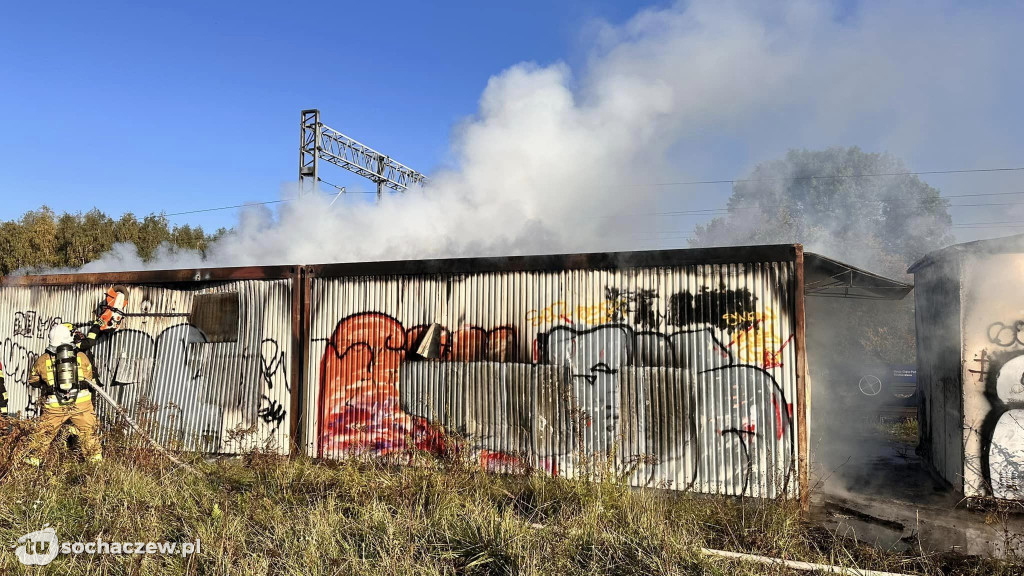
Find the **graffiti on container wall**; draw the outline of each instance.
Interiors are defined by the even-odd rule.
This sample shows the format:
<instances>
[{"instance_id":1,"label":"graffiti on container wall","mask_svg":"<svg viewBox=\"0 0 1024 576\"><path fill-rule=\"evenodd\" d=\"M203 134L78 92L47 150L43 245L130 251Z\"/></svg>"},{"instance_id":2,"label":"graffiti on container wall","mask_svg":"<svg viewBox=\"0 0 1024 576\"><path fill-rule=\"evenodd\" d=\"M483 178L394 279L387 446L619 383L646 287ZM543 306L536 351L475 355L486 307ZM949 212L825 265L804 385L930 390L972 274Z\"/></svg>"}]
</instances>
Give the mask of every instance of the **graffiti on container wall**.
<instances>
[{"instance_id":1,"label":"graffiti on container wall","mask_svg":"<svg viewBox=\"0 0 1024 576\"><path fill-rule=\"evenodd\" d=\"M757 299L748 289L731 290L724 288L714 290L706 287L695 294L688 291L673 294L669 300L668 309L668 324L676 326L685 326L697 324L711 324L730 331L752 328L756 323Z\"/></svg>"},{"instance_id":2,"label":"graffiti on container wall","mask_svg":"<svg viewBox=\"0 0 1024 576\"><path fill-rule=\"evenodd\" d=\"M257 411L258 416L266 423L274 425L276 431L284 421L287 413L283 405L263 394L260 398L260 405Z\"/></svg>"},{"instance_id":3,"label":"graffiti on container wall","mask_svg":"<svg viewBox=\"0 0 1024 576\"><path fill-rule=\"evenodd\" d=\"M611 311L609 320L613 322L627 322L631 317L636 325L646 328L658 328L664 316L658 312L654 302L658 297L658 292L652 289L624 290L617 287L605 287L605 302L608 303Z\"/></svg>"},{"instance_id":4,"label":"graffiti on container wall","mask_svg":"<svg viewBox=\"0 0 1024 576\"><path fill-rule=\"evenodd\" d=\"M985 381L985 394L991 407L984 419L980 430L982 442L982 475L992 496L1007 499L1024 499L1024 351L1015 350L989 355L984 349L980 356L979 376ZM1002 345L1010 334L1002 333L1005 329L989 330L990 341L995 333L997 339L991 342L1008 349L1012 344ZM1024 322L1016 322L1012 325L1013 339L1017 338L1017 327L1024 326Z\"/></svg>"},{"instance_id":5,"label":"graffiti on container wall","mask_svg":"<svg viewBox=\"0 0 1024 576\"><path fill-rule=\"evenodd\" d=\"M401 409L397 385L399 369L410 345L407 331L398 320L381 313L355 314L340 321L329 340L321 362L321 420L320 455L368 451L385 456L412 447L436 452L443 449L443 437L440 431L430 426L425 419L412 417ZM456 344L452 340L447 350L453 350ZM456 334L479 332L460 331Z\"/></svg>"},{"instance_id":6,"label":"graffiti on container wall","mask_svg":"<svg viewBox=\"0 0 1024 576\"><path fill-rule=\"evenodd\" d=\"M1024 499L1024 320L1012 320L995 321L984 328L984 339L993 349L982 349L975 354L969 366L965 366L965 375L982 387L986 403L980 415L981 426L971 426L970 434L976 434L980 441L980 456L965 455L966 462L981 462L977 469L984 484L978 488L994 497L1008 499Z\"/></svg>"},{"instance_id":7,"label":"graffiti on container wall","mask_svg":"<svg viewBox=\"0 0 1024 576\"><path fill-rule=\"evenodd\" d=\"M59 316L51 317L46 317L39 314L33 310L14 312L13 327L13 336L22 336L28 338L34 338L43 339L47 338L50 328L55 325L64 322Z\"/></svg>"},{"instance_id":8,"label":"graffiti on container wall","mask_svg":"<svg viewBox=\"0 0 1024 576\"><path fill-rule=\"evenodd\" d=\"M622 314L616 309L615 304L610 304L607 300L594 305L586 305L570 306L564 301L557 301L543 308L529 310L526 315L526 321L529 326L536 327L546 324L563 322L570 323L581 323L587 325L601 324L612 321L616 314Z\"/></svg>"},{"instance_id":9,"label":"graffiti on container wall","mask_svg":"<svg viewBox=\"0 0 1024 576\"><path fill-rule=\"evenodd\" d=\"M281 348L277 341L271 338L265 338L261 343L260 353L261 367L261 373L266 387L272 391L276 382L279 386L283 385L287 390L291 391L291 385L287 373L287 354Z\"/></svg>"},{"instance_id":10,"label":"graffiti on container wall","mask_svg":"<svg viewBox=\"0 0 1024 576\"><path fill-rule=\"evenodd\" d=\"M121 329L99 342L93 350L98 382L115 387L117 399L133 404L142 396L159 407L158 419L169 435L184 439L189 433L198 434L203 440L205 450L218 451L223 439L223 427L227 410L249 411L277 431L287 414L286 408L265 394L276 386L288 388L286 372L286 353L274 339L264 339L257 351L243 346L240 355L235 344L211 344L201 330L190 324L182 323L166 328L155 338L139 330ZM214 384L222 382L230 374L238 374L237 389ZM259 367L257 380L249 367Z\"/></svg>"},{"instance_id":11,"label":"graffiti on container wall","mask_svg":"<svg viewBox=\"0 0 1024 576\"><path fill-rule=\"evenodd\" d=\"M288 351L273 338L265 338L252 345L243 342L211 343L202 330L189 323L174 323L175 317L188 315L173 311L134 318L122 328L102 333L88 353L92 357L96 380L120 403L133 413L142 406L142 398L155 410L150 417L156 421L161 441L175 439L185 442L184 447L210 451L223 450L224 429L240 414L242 421L263 422L271 432L277 431L287 416L287 408L274 390L291 390L288 375ZM0 344L0 360L7 369L8 385L21 385L21 398L27 398L22 413L30 417L37 412L38 391L27 386L32 366L44 348L49 327L65 321L58 315L47 314L40 306L36 309L14 312L8 325L10 333ZM140 307L148 314L156 308L146 291L157 289L134 288ZM172 293L157 296L167 306L175 306ZM102 402L97 407L101 417L113 416ZM82 327L91 326L91 319L72 323ZM53 291L54 300L63 304L59 289ZM49 291L31 297L42 300L50 296ZM94 307L86 300L81 309L90 310Z\"/></svg>"},{"instance_id":12,"label":"graffiti on container wall","mask_svg":"<svg viewBox=\"0 0 1024 576\"><path fill-rule=\"evenodd\" d=\"M322 457L354 453L394 454L411 448L439 453L453 431L477 450L484 467L509 469L533 466L557 473L571 466L574 452L613 454L620 460L651 456L653 462L645 465L641 482L661 482L680 489L714 477L722 492L746 493L754 469L777 490L786 490L793 463L794 436L791 403L768 369L783 366L783 351L793 337L783 340L773 331L777 320L769 307L755 308L756 297L748 291L706 291L673 295L664 314L654 304L659 294L653 290L622 291L605 288L605 302L570 307L561 301L525 313L523 330L514 326L482 327L417 324L407 328L394 316L378 311L360 312L340 319L327 340L320 364L318 452ZM516 344L520 335L532 339L532 359L518 358Z\"/></svg>"},{"instance_id":13,"label":"graffiti on container wall","mask_svg":"<svg viewBox=\"0 0 1024 576\"><path fill-rule=\"evenodd\" d=\"M1024 341L1021 337L1021 332L1024 327L1024 321L1017 321L1007 324L1000 322L996 322L990 325L987 331L989 342L1003 348L1019 345L1024 345Z\"/></svg>"},{"instance_id":14,"label":"graffiti on container wall","mask_svg":"<svg viewBox=\"0 0 1024 576\"><path fill-rule=\"evenodd\" d=\"M9 382L27 384L31 369L39 355L10 337L4 339L0 351L0 362L5 368L5 374Z\"/></svg>"}]
</instances>

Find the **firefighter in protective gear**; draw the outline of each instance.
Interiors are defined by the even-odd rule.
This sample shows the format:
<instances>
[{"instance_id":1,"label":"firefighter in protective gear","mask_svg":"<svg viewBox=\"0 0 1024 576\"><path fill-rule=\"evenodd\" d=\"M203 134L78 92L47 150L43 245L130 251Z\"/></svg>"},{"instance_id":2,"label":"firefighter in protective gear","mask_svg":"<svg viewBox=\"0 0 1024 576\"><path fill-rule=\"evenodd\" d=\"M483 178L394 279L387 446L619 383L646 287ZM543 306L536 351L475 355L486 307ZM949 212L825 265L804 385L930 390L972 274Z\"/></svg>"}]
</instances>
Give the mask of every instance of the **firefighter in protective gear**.
<instances>
[{"instance_id":1,"label":"firefighter in protective gear","mask_svg":"<svg viewBox=\"0 0 1024 576\"><path fill-rule=\"evenodd\" d=\"M8 400L8 393L5 384L5 375L4 375L2 363L0 363L0 418L6 417L9 415Z\"/></svg>"},{"instance_id":2,"label":"firefighter in protective gear","mask_svg":"<svg viewBox=\"0 0 1024 576\"><path fill-rule=\"evenodd\" d=\"M116 285L105 291L103 299L98 305L95 311L95 318L92 323L88 325L88 330L83 331L74 325L69 323L65 324L72 333L75 345L89 357L90 361L94 360L92 350L104 335L108 336L119 328L125 317L128 301L127 290L124 286Z\"/></svg>"},{"instance_id":3,"label":"firefighter in protective gear","mask_svg":"<svg viewBox=\"0 0 1024 576\"><path fill-rule=\"evenodd\" d=\"M101 449L97 435L97 420L89 387L93 384L93 372L91 363L86 355L75 348L70 330L63 324L57 324L49 331L49 345L34 365L28 382L30 386L42 388L45 397L43 410L36 429L30 437L26 462L37 467L41 462L41 458L64 423L69 421L79 432L83 454L90 461L102 461Z\"/></svg>"}]
</instances>

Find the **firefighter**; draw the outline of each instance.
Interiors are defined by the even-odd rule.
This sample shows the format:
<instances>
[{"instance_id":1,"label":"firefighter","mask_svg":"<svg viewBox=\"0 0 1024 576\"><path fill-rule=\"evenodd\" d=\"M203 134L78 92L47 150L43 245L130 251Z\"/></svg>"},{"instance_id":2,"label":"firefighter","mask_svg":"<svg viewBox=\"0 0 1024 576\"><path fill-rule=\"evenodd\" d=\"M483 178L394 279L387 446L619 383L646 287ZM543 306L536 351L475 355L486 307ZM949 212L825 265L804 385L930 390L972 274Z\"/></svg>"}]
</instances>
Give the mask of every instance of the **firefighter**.
<instances>
[{"instance_id":1,"label":"firefighter","mask_svg":"<svg viewBox=\"0 0 1024 576\"><path fill-rule=\"evenodd\" d=\"M36 428L30 437L26 463L39 467L43 455L63 424L69 421L78 431L84 456L90 461L97 462L102 460L101 448L97 436L97 421L90 388L94 384L92 365L85 353L79 351L75 348L71 332L65 324L56 324L49 331L49 346L33 366L28 384L42 389L45 397L43 411Z\"/></svg>"},{"instance_id":2,"label":"firefighter","mask_svg":"<svg viewBox=\"0 0 1024 576\"><path fill-rule=\"evenodd\" d=\"M2 363L0 363L0 419L9 416L8 399L8 393L5 384L5 375L4 375Z\"/></svg>"},{"instance_id":3,"label":"firefighter","mask_svg":"<svg viewBox=\"0 0 1024 576\"><path fill-rule=\"evenodd\" d=\"M90 361L94 361L92 349L104 336L108 336L119 328L125 316L124 308L128 305L127 289L122 286L113 286L104 294L104 298L97 307L94 320L84 332L70 323L65 324L72 333L75 345L88 356Z\"/></svg>"}]
</instances>

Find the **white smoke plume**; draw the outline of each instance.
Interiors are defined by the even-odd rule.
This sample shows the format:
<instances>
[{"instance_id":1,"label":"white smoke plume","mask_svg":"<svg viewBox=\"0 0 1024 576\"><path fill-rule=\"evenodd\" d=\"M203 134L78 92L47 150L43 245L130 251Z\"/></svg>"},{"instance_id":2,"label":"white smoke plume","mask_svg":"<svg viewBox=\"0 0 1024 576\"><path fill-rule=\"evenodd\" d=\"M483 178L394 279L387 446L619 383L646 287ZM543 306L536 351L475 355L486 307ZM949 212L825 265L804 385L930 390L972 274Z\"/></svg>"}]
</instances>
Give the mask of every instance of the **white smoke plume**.
<instances>
[{"instance_id":1,"label":"white smoke plume","mask_svg":"<svg viewBox=\"0 0 1024 576\"><path fill-rule=\"evenodd\" d=\"M864 5L854 14L841 17L839 6L798 2L782 6L699 1L642 11L621 26L597 25L587 63L576 72L564 64L518 64L489 79L476 113L454 129L450 168L432 175L426 188L390 196L378 207L356 194L330 205L331 197L317 194L282 204L276 213L264 208L244 209L235 228L210 248L206 256L167 249L147 264L140 261L131 246L120 246L82 271L326 262L478 255L500 255L662 247L650 234L663 219L627 216L680 208L720 206L729 190L718 190L716 198L701 198L712 190L643 185L705 177L723 166L713 153L717 138L742 143L748 167L787 148L846 144L891 151L913 162L946 137L926 121L956 106L968 117L949 120L961 138L974 135L970 116L981 109L985 96L964 93L963 86L991 86L999 63L1007 57L994 39L1014 33L1008 19L984 10L919 10L917 6ZM974 31L990 21L984 40L972 45L943 43L943 37L958 37L958 28ZM693 220L671 223L674 229L692 229ZM958 66L970 58L976 66Z\"/></svg>"}]
</instances>

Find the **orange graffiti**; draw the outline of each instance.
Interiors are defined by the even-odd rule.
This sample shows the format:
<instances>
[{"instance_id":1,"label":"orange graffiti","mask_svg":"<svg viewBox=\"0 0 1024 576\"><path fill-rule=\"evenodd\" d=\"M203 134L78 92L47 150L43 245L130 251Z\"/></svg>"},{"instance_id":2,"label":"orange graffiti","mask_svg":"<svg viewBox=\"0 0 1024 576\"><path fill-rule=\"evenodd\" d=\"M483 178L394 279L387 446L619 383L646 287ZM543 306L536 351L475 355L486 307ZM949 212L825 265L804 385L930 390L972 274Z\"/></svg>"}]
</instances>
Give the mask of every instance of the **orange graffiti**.
<instances>
[{"instance_id":1,"label":"orange graffiti","mask_svg":"<svg viewBox=\"0 0 1024 576\"><path fill-rule=\"evenodd\" d=\"M559 301L541 309L529 310L526 315L526 320L531 326L536 327L546 323L555 323L559 322L572 323L581 323L587 325L593 325L606 323L610 321L619 304L605 301L598 304L588 305L569 306L563 301Z\"/></svg>"},{"instance_id":2,"label":"orange graffiti","mask_svg":"<svg viewBox=\"0 0 1024 576\"><path fill-rule=\"evenodd\" d=\"M398 320L382 313L370 312L352 315L340 321L329 339L321 363L320 409L322 426L319 437L319 454L333 456L346 452L371 452L384 455L412 448L438 453L445 448L442 430L429 424L425 419L410 415L401 408L399 390L400 367L417 348L431 325L419 325L406 330ZM454 331L442 328L439 333L439 359L463 362L480 361L511 362L515 349L515 328L499 327L489 330L473 326L464 326Z\"/></svg>"},{"instance_id":3,"label":"orange graffiti","mask_svg":"<svg viewBox=\"0 0 1024 576\"><path fill-rule=\"evenodd\" d=\"M723 319L731 326L737 326L747 323L752 323L748 328L738 333L728 345L734 350L737 361L745 363L759 365L766 369L781 367L783 358L782 352L792 339L792 335L784 341L774 332L776 316L771 308L766 308L764 313L756 312L732 313L723 315Z\"/></svg>"},{"instance_id":4,"label":"orange graffiti","mask_svg":"<svg viewBox=\"0 0 1024 576\"><path fill-rule=\"evenodd\" d=\"M439 452L443 447L441 434L424 420L410 416L401 409L397 386L400 363L405 359L406 334L400 322L382 313L365 313L348 317L339 323L329 341L321 363L321 429L319 451L321 455L368 451L383 455L412 447Z\"/></svg>"}]
</instances>

